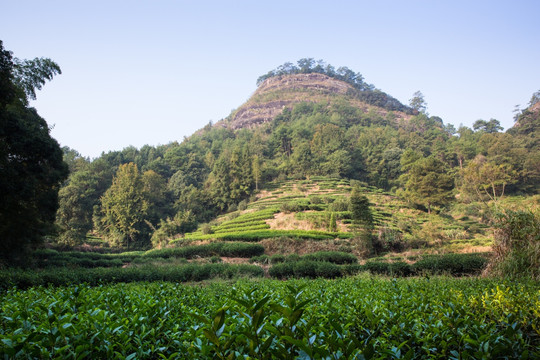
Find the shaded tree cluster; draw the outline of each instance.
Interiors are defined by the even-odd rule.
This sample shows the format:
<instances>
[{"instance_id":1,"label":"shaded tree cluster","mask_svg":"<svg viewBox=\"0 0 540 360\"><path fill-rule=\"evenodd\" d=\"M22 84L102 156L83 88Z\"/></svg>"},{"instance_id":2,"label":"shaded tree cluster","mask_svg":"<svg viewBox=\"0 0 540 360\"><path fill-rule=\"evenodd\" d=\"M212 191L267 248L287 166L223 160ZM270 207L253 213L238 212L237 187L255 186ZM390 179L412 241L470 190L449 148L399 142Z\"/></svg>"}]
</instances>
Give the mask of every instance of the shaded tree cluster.
<instances>
[{"instance_id":1,"label":"shaded tree cluster","mask_svg":"<svg viewBox=\"0 0 540 360\"><path fill-rule=\"evenodd\" d=\"M51 80L53 76L60 73L60 68L50 59L37 58L33 60L20 60L13 57L11 52L4 49L0 40L0 207L0 261L16 262L24 260L26 251L42 242L44 236L53 232L53 226L58 205L58 191L62 182L68 175L68 167L63 161L63 156L60 146L50 135L49 128L46 122L35 109L28 106L29 99L35 98L35 89L40 89L47 80Z\"/></svg>"}]
</instances>

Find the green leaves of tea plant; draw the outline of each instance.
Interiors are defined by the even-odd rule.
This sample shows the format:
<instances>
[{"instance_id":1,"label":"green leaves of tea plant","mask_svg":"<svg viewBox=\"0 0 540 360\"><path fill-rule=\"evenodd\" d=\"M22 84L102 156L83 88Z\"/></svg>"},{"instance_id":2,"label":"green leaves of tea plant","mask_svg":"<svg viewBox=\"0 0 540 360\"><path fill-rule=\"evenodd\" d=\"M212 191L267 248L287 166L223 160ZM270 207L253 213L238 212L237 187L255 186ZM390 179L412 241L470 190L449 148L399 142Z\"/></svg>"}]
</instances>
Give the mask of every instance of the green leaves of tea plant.
<instances>
[{"instance_id":1,"label":"green leaves of tea plant","mask_svg":"<svg viewBox=\"0 0 540 360\"><path fill-rule=\"evenodd\" d=\"M502 283L491 280L442 278L389 280L365 276L336 280L302 280L282 281L268 280L225 282L214 282L193 286L159 282L123 284L93 287L86 285L6 291L0 299L0 352L6 358L27 358L208 359L403 359L520 358L540 358L540 286L536 283Z\"/></svg>"}]
</instances>

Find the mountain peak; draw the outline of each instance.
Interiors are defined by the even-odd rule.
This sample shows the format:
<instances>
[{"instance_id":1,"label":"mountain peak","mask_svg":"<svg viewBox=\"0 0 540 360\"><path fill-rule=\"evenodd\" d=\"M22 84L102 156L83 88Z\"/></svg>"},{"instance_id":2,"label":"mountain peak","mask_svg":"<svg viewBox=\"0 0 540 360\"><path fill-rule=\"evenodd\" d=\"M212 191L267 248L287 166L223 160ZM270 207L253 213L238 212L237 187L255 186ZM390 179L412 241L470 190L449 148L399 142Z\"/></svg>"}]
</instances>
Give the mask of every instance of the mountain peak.
<instances>
[{"instance_id":1,"label":"mountain peak","mask_svg":"<svg viewBox=\"0 0 540 360\"><path fill-rule=\"evenodd\" d=\"M372 110L384 116L393 110L370 104L364 95L369 94L374 97L389 96L379 91L360 91L347 82L321 73L295 73L269 77L262 81L257 89L247 102L234 111L221 125L233 129L252 128L271 121L286 108L291 109L297 104L302 102L331 104L343 100L355 107L360 108L366 113ZM411 116L401 111L394 111L398 120L407 119Z\"/></svg>"}]
</instances>

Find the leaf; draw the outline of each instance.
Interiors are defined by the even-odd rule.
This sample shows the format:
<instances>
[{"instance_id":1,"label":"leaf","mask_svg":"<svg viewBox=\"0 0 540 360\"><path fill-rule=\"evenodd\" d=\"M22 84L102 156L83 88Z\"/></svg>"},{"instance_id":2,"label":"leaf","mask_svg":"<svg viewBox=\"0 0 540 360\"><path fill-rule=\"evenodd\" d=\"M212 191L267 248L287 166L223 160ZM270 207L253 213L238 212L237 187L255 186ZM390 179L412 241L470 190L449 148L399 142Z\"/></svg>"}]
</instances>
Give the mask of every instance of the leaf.
<instances>
[{"instance_id":1,"label":"leaf","mask_svg":"<svg viewBox=\"0 0 540 360\"><path fill-rule=\"evenodd\" d=\"M137 353L135 352L131 354L126 357L125 360L130 360L134 359L137 355Z\"/></svg>"}]
</instances>

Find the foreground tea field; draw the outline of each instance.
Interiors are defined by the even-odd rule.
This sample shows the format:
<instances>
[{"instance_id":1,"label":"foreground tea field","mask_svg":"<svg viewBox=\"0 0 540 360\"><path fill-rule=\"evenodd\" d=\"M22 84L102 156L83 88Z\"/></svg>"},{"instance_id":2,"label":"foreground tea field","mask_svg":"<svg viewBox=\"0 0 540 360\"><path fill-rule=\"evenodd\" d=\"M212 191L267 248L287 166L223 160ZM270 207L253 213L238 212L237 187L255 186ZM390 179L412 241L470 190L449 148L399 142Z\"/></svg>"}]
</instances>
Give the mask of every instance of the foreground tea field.
<instances>
[{"instance_id":1,"label":"foreground tea field","mask_svg":"<svg viewBox=\"0 0 540 360\"><path fill-rule=\"evenodd\" d=\"M0 352L6 358L127 358L218 359L273 358L277 359L308 358L320 359L461 358L540 358L540 283L507 283L493 280L440 278L388 279L362 275L357 277L337 280L242 280L235 282L213 282L195 285L182 285L164 282L119 284L94 287L83 285L54 288L32 288L24 291L10 290L2 294L1 307Z\"/></svg>"}]
</instances>

